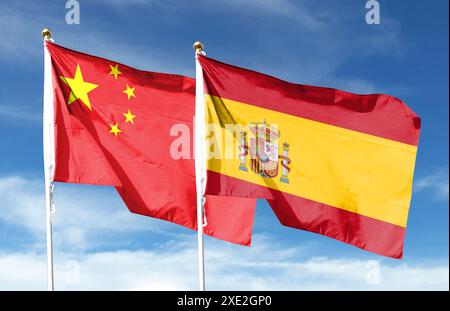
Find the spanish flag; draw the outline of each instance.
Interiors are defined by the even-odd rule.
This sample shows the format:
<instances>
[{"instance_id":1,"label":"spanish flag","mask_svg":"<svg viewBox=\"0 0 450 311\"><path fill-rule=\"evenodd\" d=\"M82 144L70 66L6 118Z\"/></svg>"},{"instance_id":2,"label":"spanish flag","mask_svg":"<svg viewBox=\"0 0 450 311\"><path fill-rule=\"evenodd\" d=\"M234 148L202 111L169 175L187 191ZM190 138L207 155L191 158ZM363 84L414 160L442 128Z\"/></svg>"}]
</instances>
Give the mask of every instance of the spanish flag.
<instances>
[{"instance_id":1,"label":"spanish flag","mask_svg":"<svg viewBox=\"0 0 450 311\"><path fill-rule=\"evenodd\" d=\"M293 84L259 73L219 62L204 56L198 56L203 72L209 151L207 183L206 193L216 195L266 199L283 225L321 234L375 253L395 258L402 258L405 232L412 191L413 175L420 129L420 118L400 100L387 94L359 95L334 89Z\"/></svg>"}]
</instances>

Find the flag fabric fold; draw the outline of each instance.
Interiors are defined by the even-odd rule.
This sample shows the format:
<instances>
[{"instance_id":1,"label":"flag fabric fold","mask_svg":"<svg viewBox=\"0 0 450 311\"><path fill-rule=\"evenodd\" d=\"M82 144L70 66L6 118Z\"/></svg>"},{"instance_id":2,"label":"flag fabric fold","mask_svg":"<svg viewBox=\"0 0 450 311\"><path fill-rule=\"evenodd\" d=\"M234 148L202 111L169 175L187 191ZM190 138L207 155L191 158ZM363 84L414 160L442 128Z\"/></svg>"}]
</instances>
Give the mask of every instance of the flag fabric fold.
<instances>
[{"instance_id":1,"label":"flag fabric fold","mask_svg":"<svg viewBox=\"0 0 450 311\"><path fill-rule=\"evenodd\" d=\"M399 99L384 94L358 95L334 89L294 84L266 75L227 64L202 56L199 60L203 69L207 122L210 126L207 194L234 197L266 199L283 225L318 233L375 253L395 258L402 258L405 231L412 190L413 175L420 129L420 118Z\"/></svg>"},{"instance_id":2,"label":"flag fabric fold","mask_svg":"<svg viewBox=\"0 0 450 311\"><path fill-rule=\"evenodd\" d=\"M165 220L196 230L196 199L195 176L192 142L195 93L195 80L187 77L138 70L109 60L74 51L47 41L46 47L51 56L53 80L54 110L55 166L53 181L59 182L114 186L131 212ZM255 199L231 199L211 195L205 206L208 224L205 228L205 233L217 238L240 244L250 245ZM182 150L173 142L182 139ZM232 216L245 214L245 219Z\"/></svg>"}]
</instances>

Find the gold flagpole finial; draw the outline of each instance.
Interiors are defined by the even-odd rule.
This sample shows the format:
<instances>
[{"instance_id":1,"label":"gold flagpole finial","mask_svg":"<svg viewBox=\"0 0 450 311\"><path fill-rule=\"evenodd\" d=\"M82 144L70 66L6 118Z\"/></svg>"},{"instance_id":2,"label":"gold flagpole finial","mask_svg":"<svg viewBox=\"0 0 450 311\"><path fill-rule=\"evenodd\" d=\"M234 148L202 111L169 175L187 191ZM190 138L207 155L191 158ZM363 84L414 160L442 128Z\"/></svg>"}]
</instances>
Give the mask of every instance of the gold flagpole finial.
<instances>
[{"instance_id":1,"label":"gold flagpole finial","mask_svg":"<svg viewBox=\"0 0 450 311\"><path fill-rule=\"evenodd\" d=\"M52 36L52 31L48 28L46 28L42 30L42 36L44 40L50 40Z\"/></svg>"},{"instance_id":2,"label":"gold flagpole finial","mask_svg":"<svg viewBox=\"0 0 450 311\"><path fill-rule=\"evenodd\" d=\"M201 54L203 51L204 46L203 45L200 41L196 41L193 45L193 48L196 54Z\"/></svg>"}]
</instances>

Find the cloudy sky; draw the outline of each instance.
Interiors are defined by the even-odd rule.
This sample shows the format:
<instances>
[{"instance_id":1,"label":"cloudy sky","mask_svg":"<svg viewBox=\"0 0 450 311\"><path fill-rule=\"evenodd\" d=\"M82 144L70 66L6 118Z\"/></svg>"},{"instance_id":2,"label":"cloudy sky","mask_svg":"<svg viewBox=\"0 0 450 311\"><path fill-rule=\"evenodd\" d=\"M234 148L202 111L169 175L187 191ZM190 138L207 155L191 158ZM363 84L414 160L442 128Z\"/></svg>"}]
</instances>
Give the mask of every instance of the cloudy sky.
<instances>
[{"instance_id":1,"label":"cloudy sky","mask_svg":"<svg viewBox=\"0 0 450 311\"><path fill-rule=\"evenodd\" d=\"M81 0L81 25L68 25L65 21L65 1L29 1L0 1L0 69L0 131L2 140L0 158L0 290L46 290L45 233L45 211L43 199L42 136L42 117L43 52L40 31L45 27L53 28L56 42L67 47L104 57L142 69L195 76L192 42L201 39L209 56L226 62L264 72L293 82L338 88L358 93L386 93L399 97L422 117L422 127L405 248L405 255L402 261L381 257L325 237L281 226L265 201L258 201L252 248L238 246L205 237L206 285L208 289L347 290L424 290L449 288L449 242L448 109L449 105L448 76L448 1L381 1L381 25L365 24L365 1L223 0L193 1L169 0ZM100 290L197 289L197 254L195 232L169 223L129 213L114 190L106 187L56 184L56 213L54 217L55 286L57 290Z\"/></svg>"}]
</instances>

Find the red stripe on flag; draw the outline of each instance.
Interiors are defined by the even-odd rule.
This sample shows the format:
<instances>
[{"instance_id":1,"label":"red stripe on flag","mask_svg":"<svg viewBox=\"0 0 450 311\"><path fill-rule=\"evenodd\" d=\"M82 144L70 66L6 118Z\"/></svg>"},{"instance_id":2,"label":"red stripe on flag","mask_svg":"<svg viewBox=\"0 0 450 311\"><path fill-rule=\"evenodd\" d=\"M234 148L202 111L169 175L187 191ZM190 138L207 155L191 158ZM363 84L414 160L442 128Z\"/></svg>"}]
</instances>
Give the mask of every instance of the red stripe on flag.
<instances>
[{"instance_id":1,"label":"red stripe on flag","mask_svg":"<svg viewBox=\"0 0 450 311\"><path fill-rule=\"evenodd\" d=\"M296 84L284 81L271 76L227 64L205 57L199 57L204 72L205 86L205 92L212 95L292 115L357 131L413 145L418 145L420 125L420 118L406 105L400 100L392 96L380 94L360 95L334 89Z\"/></svg>"},{"instance_id":2,"label":"red stripe on flag","mask_svg":"<svg viewBox=\"0 0 450 311\"><path fill-rule=\"evenodd\" d=\"M280 221L283 225L324 235L368 251L394 258L401 259L403 255L403 248L405 232L405 228L341 209L261 186L214 172L208 170L208 186L207 193L214 193L220 195L228 195L231 190L234 196L250 197L265 196L270 192L271 197L268 201Z\"/></svg>"}]
</instances>

